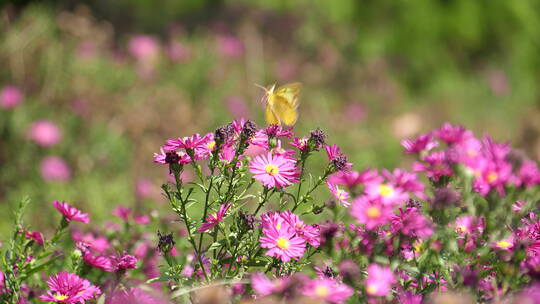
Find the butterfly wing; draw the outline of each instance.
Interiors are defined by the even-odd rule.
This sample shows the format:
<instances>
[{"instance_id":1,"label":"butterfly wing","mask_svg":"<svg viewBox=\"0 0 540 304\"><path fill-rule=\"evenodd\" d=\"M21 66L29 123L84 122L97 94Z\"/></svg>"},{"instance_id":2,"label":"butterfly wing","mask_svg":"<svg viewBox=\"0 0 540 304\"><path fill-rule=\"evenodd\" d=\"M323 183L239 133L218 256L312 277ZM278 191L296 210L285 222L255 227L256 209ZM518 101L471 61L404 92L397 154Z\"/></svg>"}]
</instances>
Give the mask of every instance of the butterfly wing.
<instances>
[{"instance_id":1,"label":"butterfly wing","mask_svg":"<svg viewBox=\"0 0 540 304\"><path fill-rule=\"evenodd\" d=\"M282 86L276 89L276 91L274 94L285 99L294 109L297 109L299 105L299 97L302 84L297 82L293 83Z\"/></svg>"},{"instance_id":2,"label":"butterfly wing","mask_svg":"<svg viewBox=\"0 0 540 304\"><path fill-rule=\"evenodd\" d=\"M271 98L273 99L272 108L271 107L272 112L279 122L287 126L293 126L296 122L298 118L298 113L296 108L286 99L278 95L275 95Z\"/></svg>"},{"instance_id":3,"label":"butterfly wing","mask_svg":"<svg viewBox=\"0 0 540 304\"><path fill-rule=\"evenodd\" d=\"M269 125L274 124L279 124L280 122L274 113L269 103L266 105L265 116L266 120Z\"/></svg>"}]
</instances>

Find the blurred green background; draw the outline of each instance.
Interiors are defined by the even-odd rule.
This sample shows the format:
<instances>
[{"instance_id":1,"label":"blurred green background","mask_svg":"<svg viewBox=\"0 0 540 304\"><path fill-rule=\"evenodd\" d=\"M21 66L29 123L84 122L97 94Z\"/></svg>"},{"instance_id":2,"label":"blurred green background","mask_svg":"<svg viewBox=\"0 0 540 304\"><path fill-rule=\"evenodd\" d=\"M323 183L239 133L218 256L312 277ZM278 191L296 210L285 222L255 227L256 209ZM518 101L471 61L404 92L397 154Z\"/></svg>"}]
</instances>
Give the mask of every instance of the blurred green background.
<instances>
[{"instance_id":1,"label":"blurred green background","mask_svg":"<svg viewBox=\"0 0 540 304\"><path fill-rule=\"evenodd\" d=\"M167 169L152 163L152 155L167 138L209 132L235 118L246 117L264 125L260 90L255 85L301 81L304 85L301 100L301 116L294 130L301 135L319 126L329 135L328 142L339 144L357 168L410 166L401 151L400 140L434 128L447 121L464 125L479 134L490 133L499 141L510 141L537 160L540 154L540 2L535 0L391 0L289 1L251 0L211 1L96 0L87 5L82 1L0 1L0 88L15 87L23 96L17 106L0 108L0 232L5 232L10 223L11 209L24 194L33 198L32 218L34 227L49 227L52 221L50 202L55 199L68 201L89 212L94 221L108 219L113 205L122 204L144 211L161 208L159 186L167 177ZM33 135L32 123L42 120L52 122L59 130L46 130ZM60 136L54 144L44 147L33 137L50 136L50 132ZM44 168L44 160L52 155L66 162Z\"/></svg>"}]
</instances>

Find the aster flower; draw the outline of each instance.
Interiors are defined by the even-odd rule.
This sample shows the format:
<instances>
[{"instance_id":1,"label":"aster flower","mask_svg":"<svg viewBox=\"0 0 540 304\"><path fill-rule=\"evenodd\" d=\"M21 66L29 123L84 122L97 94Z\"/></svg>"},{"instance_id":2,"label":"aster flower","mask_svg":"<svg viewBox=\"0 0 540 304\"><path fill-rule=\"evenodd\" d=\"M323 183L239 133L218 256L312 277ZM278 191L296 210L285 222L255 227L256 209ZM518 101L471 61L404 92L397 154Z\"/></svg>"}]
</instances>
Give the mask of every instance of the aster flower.
<instances>
[{"instance_id":1,"label":"aster flower","mask_svg":"<svg viewBox=\"0 0 540 304\"><path fill-rule=\"evenodd\" d=\"M446 122L440 129L434 131L435 136L448 144L453 144L461 142L465 138L470 135L470 131L466 130L463 126L458 125L454 126Z\"/></svg>"},{"instance_id":2,"label":"aster flower","mask_svg":"<svg viewBox=\"0 0 540 304\"><path fill-rule=\"evenodd\" d=\"M411 153L419 153L424 151L428 151L438 146L438 142L434 141L432 135L428 133L429 134L423 134L419 136L415 139L411 140L406 139L401 141L401 145L405 148L405 153L413 154Z\"/></svg>"},{"instance_id":3,"label":"aster flower","mask_svg":"<svg viewBox=\"0 0 540 304\"><path fill-rule=\"evenodd\" d=\"M290 142L290 145L298 149L299 151L304 152L308 150L309 149L308 142L308 138L306 137L301 138L295 137L293 141L294 142Z\"/></svg>"},{"instance_id":4,"label":"aster flower","mask_svg":"<svg viewBox=\"0 0 540 304\"><path fill-rule=\"evenodd\" d=\"M196 231L200 232L204 232L211 229L220 223L224 218L227 212L232 205L232 203L224 203L226 204L222 204L219 210L216 214L208 214L206 218L205 222L203 222L201 227Z\"/></svg>"},{"instance_id":5,"label":"aster flower","mask_svg":"<svg viewBox=\"0 0 540 304\"><path fill-rule=\"evenodd\" d=\"M54 201L53 204L56 209L61 213L68 222L73 221L77 221L85 223L89 223L90 221L89 217L87 213L83 213L79 210L70 205L65 202L62 202Z\"/></svg>"},{"instance_id":6,"label":"aster flower","mask_svg":"<svg viewBox=\"0 0 540 304\"><path fill-rule=\"evenodd\" d=\"M254 174L254 178L260 181L265 187L270 188L276 187L281 188L286 187L298 181L298 174L295 161L278 155L274 156L270 152L266 155L259 155L252 160L249 167L250 172Z\"/></svg>"},{"instance_id":7,"label":"aster flower","mask_svg":"<svg viewBox=\"0 0 540 304\"><path fill-rule=\"evenodd\" d=\"M515 242L513 237L511 235L510 237L497 241L492 244L492 248L497 249L503 251L511 251L513 250L515 246Z\"/></svg>"},{"instance_id":8,"label":"aster flower","mask_svg":"<svg viewBox=\"0 0 540 304\"><path fill-rule=\"evenodd\" d=\"M391 215L391 227L392 233L396 233L400 232L405 235L425 239L433 234L433 223L420 213L418 209L413 207L414 208L406 208L404 211L401 207L399 215Z\"/></svg>"},{"instance_id":9,"label":"aster flower","mask_svg":"<svg viewBox=\"0 0 540 304\"><path fill-rule=\"evenodd\" d=\"M37 243L38 245L43 246L44 244L44 239L42 233L38 232L32 232L26 231L25 233L25 237L28 239L30 239Z\"/></svg>"},{"instance_id":10,"label":"aster flower","mask_svg":"<svg viewBox=\"0 0 540 304\"><path fill-rule=\"evenodd\" d=\"M345 170L336 172L329 176L328 181L333 184L343 185L351 189L359 185L363 185L371 183L382 183L383 179L379 174L377 170L368 168L362 172L360 172L353 170Z\"/></svg>"},{"instance_id":11,"label":"aster flower","mask_svg":"<svg viewBox=\"0 0 540 304\"><path fill-rule=\"evenodd\" d=\"M368 275L365 282L366 290L366 294L373 296L385 296L390 294L392 285L397 281L391 269L387 267L383 267L376 264L370 264L367 268Z\"/></svg>"},{"instance_id":12,"label":"aster flower","mask_svg":"<svg viewBox=\"0 0 540 304\"><path fill-rule=\"evenodd\" d=\"M115 271L121 271L129 269L133 269L137 267L136 265L137 263L137 258L132 255L130 255L125 253L120 256L111 256L111 260L114 267Z\"/></svg>"},{"instance_id":13,"label":"aster flower","mask_svg":"<svg viewBox=\"0 0 540 304\"><path fill-rule=\"evenodd\" d=\"M82 250L83 254L82 257L85 264L86 264L91 267L95 268L100 269L107 272L115 272L115 267L113 264L113 262L110 257L102 255L94 255L88 250L83 250L85 249Z\"/></svg>"},{"instance_id":14,"label":"aster flower","mask_svg":"<svg viewBox=\"0 0 540 304\"><path fill-rule=\"evenodd\" d=\"M161 304L168 303L139 288L134 288L132 287L127 289L116 289L113 293L108 295L105 301L105 304Z\"/></svg>"},{"instance_id":15,"label":"aster flower","mask_svg":"<svg viewBox=\"0 0 540 304\"><path fill-rule=\"evenodd\" d=\"M421 158L425 163L415 162L412 167L414 171L421 172L426 172L427 177L437 181L443 176L453 176L453 171L447 158L445 151L437 151L430 154L426 155Z\"/></svg>"},{"instance_id":16,"label":"aster flower","mask_svg":"<svg viewBox=\"0 0 540 304\"><path fill-rule=\"evenodd\" d=\"M347 201L350 197L349 193L345 190L341 189L336 185L329 182L327 182L327 186L335 198L343 205L347 207L351 204Z\"/></svg>"},{"instance_id":17,"label":"aster flower","mask_svg":"<svg viewBox=\"0 0 540 304\"><path fill-rule=\"evenodd\" d=\"M280 217L285 221L286 225L281 225L285 228L294 231L298 236L302 238L313 247L318 247L320 244L320 233L318 225L308 225L303 222L297 215L293 213L288 209L280 214Z\"/></svg>"},{"instance_id":18,"label":"aster flower","mask_svg":"<svg viewBox=\"0 0 540 304\"><path fill-rule=\"evenodd\" d=\"M56 145L61 139L62 133L59 127L54 123L50 121L45 120L41 120L33 123L30 128L28 132L28 137L33 141L39 145L43 147L50 147Z\"/></svg>"},{"instance_id":19,"label":"aster flower","mask_svg":"<svg viewBox=\"0 0 540 304\"><path fill-rule=\"evenodd\" d=\"M300 237L296 236L296 233L287 229L271 229L263 229L263 235L260 239L261 247L270 249L266 253L265 255L280 258L284 262L289 262L292 258L297 259L303 256L306 248L306 242Z\"/></svg>"},{"instance_id":20,"label":"aster flower","mask_svg":"<svg viewBox=\"0 0 540 304\"><path fill-rule=\"evenodd\" d=\"M283 277L277 278L273 280L268 279L262 272L256 272L251 275L251 285L255 292L260 296L264 296L276 293L281 293L287 288L289 279L287 277Z\"/></svg>"},{"instance_id":21,"label":"aster flower","mask_svg":"<svg viewBox=\"0 0 540 304\"><path fill-rule=\"evenodd\" d=\"M366 229L371 230L375 229L386 224L390 222L390 217L393 213L391 205L383 204L380 199L371 199L366 196L360 196L354 200L350 209L350 214L361 224L365 225Z\"/></svg>"},{"instance_id":22,"label":"aster flower","mask_svg":"<svg viewBox=\"0 0 540 304\"><path fill-rule=\"evenodd\" d=\"M11 85L7 85L0 90L0 107L7 109L14 108L20 104L24 98L24 96L22 92L16 87Z\"/></svg>"},{"instance_id":23,"label":"aster flower","mask_svg":"<svg viewBox=\"0 0 540 304\"><path fill-rule=\"evenodd\" d=\"M87 280L81 278L76 275L65 272L60 272L59 274L51 276L47 282L49 289L46 294L40 296L40 299L44 301L49 301L59 303L84 303L88 300L95 299L101 292L99 288L93 285Z\"/></svg>"},{"instance_id":24,"label":"aster flower","mask_svg":"<svg viewBox=\"0 0 540 304\"><path fill-rule=\"evenodd\" d=\"M112 215L113 215L121 219L126 222L130 221L129 220L129 216L131 212L131 208L129 208L122 206L118 206L112 211Z\"/></svg>"},{"instance_id":25,"label":"aster flower","mask_svg":"<svg viewBox=\"0 0 540 304\"><path fill-rule=\"evenodd\" d=\"M153 155L154 161L155 163L164 164L187 164L191 162L191 158L185 152L181 151L165 151L163 147L160 148L160 153L154 153Z\"/></svg>"},{"instance_id":26,"label":"aster flower","mask_svg":"<svg viewBox=\"0 0 540 304\"><path fill-rule=\"evenodd\" d=\"M401 189L390 183L371 183L366 185L365 191L366 195L372 199L380 199L383 204L390 205L394 205L402 203L408 200L409 195Z\"/></svg>"},{"instance_id":27,"label":"aster flower","mask_svg":"<svg viewBox=\"0 0 540 304\"><path fill-rule=\"evenodd\" d=\"M530 160L526 160L519 169L517 174L518 180L517 182L518 186L531 187L540 184L540 170L539 170L536 162Z\"/></svg>"},{"instance_id":28,"label":"aster flower","mask_svg":"<svg viewBox=\"0 0 540 304\"><path fill-rule=\"evenodd\" d=\"M304 286L302 290L302 294L309 297L321 299L331 303L342 303L346 301L349 297L353 295L354 290L350 287L333 279L327 278L319 278L311 280Z\"/></svg>"},{"instance_id":29,"label":"aster flower","mask_svg":"<svg viewBox=\"0 0 540 304\"><path fill-rule=\"evenodd\" d=\"M325 148L327 155L328 158L332 165L336 171L341 171L350 168L352 165L352 163L348 163L347 160L346 156L343 154L338 146L334 144L333 146L326 145Z\"/></svg>"}]
</instances>

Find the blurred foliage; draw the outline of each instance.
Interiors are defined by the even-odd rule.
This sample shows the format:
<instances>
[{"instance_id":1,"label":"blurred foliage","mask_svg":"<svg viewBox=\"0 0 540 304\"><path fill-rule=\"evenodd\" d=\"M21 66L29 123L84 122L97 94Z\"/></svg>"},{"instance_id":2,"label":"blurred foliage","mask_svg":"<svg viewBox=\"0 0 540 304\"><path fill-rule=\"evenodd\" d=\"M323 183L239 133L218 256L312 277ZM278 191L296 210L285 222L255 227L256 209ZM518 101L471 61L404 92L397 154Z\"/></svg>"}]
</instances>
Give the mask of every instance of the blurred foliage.
<instances>
[{"instance_id":1,"label":"blurred foliage","mask_svg":"<svg viewBox=\"0 0 540 304\"><path fill-rule=\"evenodd\" d=\"M127 0L109 1L99 0L86 4L80 1L3 2L0 18L0 62L5 63L0 73L0 86L12 84L24 90L25 99L19 108L0 111L0 124L5 130L0 148L0 212L8 215L12 204L28 193L37 204L48 204L55 199L86 205L96 220L107 218L112 205L136 203L136 209L154 209L156 205L142 204L144 200L159 201L159 197L135 198L133 185L141 178L150 179L156 187L166 178L166 170L151 163L151 156L166 138L190 135L195 132L208 132L235 117L244 116L263 124L261 91L253 85L300 81L304 83L297 134L321 126L329 135L329 143L338 143L358 166L388 167L401 165L399 140L440 125L444 121L463 124L481 134L488 132L499 140L509 140L536 156L540 155L539 133L540 79L540 2L532 0L510 1L501 0L331 1L264 1L260 0L204 1L173 1ZM61 143L51 148L41 148L28 141L26 135L29 125L37 119L48 119L60 125L63 135ZM72 179L66 183L44 181L39 175L39 163L46 155L57 155L66 159L72 170ZM157 54L148 60L139 58L129 52L130 39L137 34L150 35L157 43ZM182 46L180 58L169 55L173 45ZM35 216L37 226L46 226L48 218ZM1 222L0 231L5 231L5 224Z\"/></svg>"}]
</instances>

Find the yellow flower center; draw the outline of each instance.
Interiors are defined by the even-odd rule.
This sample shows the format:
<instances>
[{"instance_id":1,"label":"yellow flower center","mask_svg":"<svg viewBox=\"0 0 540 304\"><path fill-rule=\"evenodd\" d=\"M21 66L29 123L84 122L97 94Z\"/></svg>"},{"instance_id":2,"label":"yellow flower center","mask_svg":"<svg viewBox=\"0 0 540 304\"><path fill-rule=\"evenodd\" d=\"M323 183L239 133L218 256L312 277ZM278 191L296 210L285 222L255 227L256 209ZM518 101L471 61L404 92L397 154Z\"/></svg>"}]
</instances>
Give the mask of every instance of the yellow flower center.
<instances>
[{"instance_id":1,"label":"yellow flower center","mask_svg":"<svg viewBox=\"0 0 540 304\"><path fill-rule=\"evenodd\" d=\"M377 287L373 285L367 285L366 290L367 293L371 295L375 294L377 291Z\"/></svg>"},{"instance_id":2,"label":"yellow flower center","mask_svg":"<svg viewBox=\"0 0 540 304\"><path fill-rule=\"evenodd\" d=\"M381 184L380 186L379 184L379 194L384 197L391 196L394 192L394 191L393 187L390 186L385 184Z\"/></svg>"},{"instance_id":3,"label":"yellow flower center","mask_svg":"<svg viewBox=\"0 0 540 304\"><path fill-rule=\"evenodd\" d=\"M497 180L498 176L498 174L494 172L490 172L487 177L487 181L490 183L491 183Z\"/></svg>"},{"instance_id":4,"label":"yellow flower center","mask_svg":"<svg viewBox=\"0 0 540 304\"><path fill-rule=\"evenodd\" d=\"M276 227L278 230L281 229L282 226L281 223L277 223Z\"/></svg>"},{"instance_id":5,"label":"yellow flower center","mask_svg":"<svg viewBox=\"0 0 540 304\"><path fill-rule=\"evenodd\" d=\"M69 297L66 295L60 294L56 294L58 295L55 295L55 298L60 301L66 300Z\"/></svg>"},{"instance_id":6,"label":"yellow flower center","mask_svg":"<svg viewBox=\"0 0 540 304\"><path fill-rule=\"evenodd\" d=\"M369 218L374 219L379 218L381 216L381 212L379 208L373 206L368 208L367 207L366 213Z\"/></svg>"},{"instance_id":7,"label":"yellow flower center","mask_svg":"<svg viewBox=\"0 0 540 304\"><path fill-rule=\"evenodd\" d=\"M512 243L502 240L504 241L501 241L497 242L497 246L501 248L507 248L511 247Z\"/></svg>"},{"instance_id":8,"label":"yellow flower center","mask_svg":"<svg viewBox=\"0 0 540 304\"><path fill-rule=\"evenodd\" d=\"M276 240L276 245L281 249L288 249L290 246L289 240L285 238L281 237Z\"/></svg>"},{"instance_id":9,"label":"yellow flower center","mask_svg":"<svg viewBox=\"0 0 540 304\"><path fill-rule=\"evenodd\" d=\"M417 252L422 252L424 248L423 243L422 241L418 240L416 240L413 244L414 251Z\"/></svg>"},{"instance_id":10,"label":"yellow flower center","mask_svg":"<svg viewBox=\"0 0 540 304\"><path fill-rule=\"evenodd\" d=\"M467 230L466 226L462 225L460 225L456 227L456 231L459 232L463 232L461 233L467 232Z\"/></svg>"},{"instance_id":11,"label":"yellow flower center","mask_svg":"<svg viewBox=\"0 0 540 304\"><path fill-rule=\"evenodd\" d=\"M212 141L208 143L207 146L210 150L213 150L216 144L215 141Z\"/></svg>"},{"instance_id":12,"label":"yellow flower center","mask_svg":"<svg viewBox=\"0 0 540 304\"><path fill-rule=\"evenodd\" d=\"M319 297L321 298L325 298L329 295L330 291L329 291L328 287L324 286L317 286L315 290L315 294Z\"/></svg>"},{"instance_id":13,"label":"yellow flower center","mask_svg":"<svg viewBox=\"0 0 540 304\"><path fill-rule=\"evenodd\" d=\"M344 200L345 198L345 191L343 190L337 189L336 194L337 198L341 200Z\"/></svg>"},{"instance_id":14,"label":"yellow flower center","mask_svg":"<svg viewBox=\"0 0 540 304\"><path fill-rule=\"evenodd\" d=\"M276 166L272 164L268 164L265 168L266 173L271 174L269 175L274 175L279 173L279 170L277 166L276 168Z\"/></svg>"}]
</instances>

